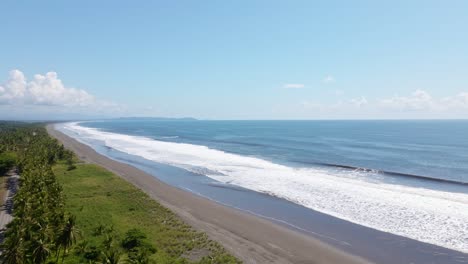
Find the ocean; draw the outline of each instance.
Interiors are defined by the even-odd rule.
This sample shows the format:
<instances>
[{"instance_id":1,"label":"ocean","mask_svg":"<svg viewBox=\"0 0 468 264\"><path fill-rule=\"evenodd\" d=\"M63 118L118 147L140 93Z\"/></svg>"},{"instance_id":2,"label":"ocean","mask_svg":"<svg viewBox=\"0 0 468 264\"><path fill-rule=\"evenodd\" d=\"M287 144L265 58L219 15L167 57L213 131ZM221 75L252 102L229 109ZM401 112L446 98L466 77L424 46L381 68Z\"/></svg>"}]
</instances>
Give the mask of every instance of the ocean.
<instances>
[{"instance_id":1,"label":"ocean","mask_svg":"<svg viewBox=\"0 0 468 264\"><path fill-rule=\"evenodd\" d=\"M289 216L280 219L274 212L274 208L267 212L264 206L254 206L258 196L249 196L241 190L249 190L262 195L278 198L315 211L370 228L461 252L468 253L468 121L455 120L445 121L428 120L388 121L226 121L118 119L110 120L63 123L55 126L61 131L92 147L102 154L153 172L159 178L168 183L225 204L286 223L300 229L306 230L308 223L302 223ZM246 197L252 197L249 201L239 202ZM212 188L231 190L218 192Z\"/></svg>"}]
</instances>

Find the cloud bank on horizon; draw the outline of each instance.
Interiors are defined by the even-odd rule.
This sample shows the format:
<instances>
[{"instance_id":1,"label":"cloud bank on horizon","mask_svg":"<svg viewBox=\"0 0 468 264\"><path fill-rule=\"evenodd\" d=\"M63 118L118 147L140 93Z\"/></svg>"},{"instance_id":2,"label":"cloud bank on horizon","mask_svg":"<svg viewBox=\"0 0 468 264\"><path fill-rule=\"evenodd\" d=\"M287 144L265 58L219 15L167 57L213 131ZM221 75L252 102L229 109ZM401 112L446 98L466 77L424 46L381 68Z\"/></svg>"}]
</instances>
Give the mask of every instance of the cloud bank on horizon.
<instances>
[{"instance_id":1,"label":"cloud bank on horizon","mask_svg":"<svg viewBox=\"0 0 468 264\"><path fill-rule=\"evenodd\" d=\"M322 112L344 110L354 108L358 108L364 110L374 110L380 113L386 112L387 114L407 112L408 113L415 113L417 112L431 114L445 114L446 118L460 118L460 116L458 115L451 117L450 113L467 114L463 117L468 118L468 92L461 92L455 95L438 98L434 97L427 91L421 89L417 89L409 95L405 96L396 95L388 98L382 98L368 99L364 96L353 98L346 100L340 100L333 104L326 104L316 103L309 101L302 101L302 106L305 108L318 110Z\"/></svg>"},{"instance_id":2,"label":"cloud bank on horizon","mask_svg":"<svg viewBox=\"0 0 468 264\"><path fill-rule=\"evenodd\" d=\"M103 117L132 116L136 112L131 109L124 109L120 105L107 101L98 99L86 90L66 87L56 72L50 71L43 75L36 73L30 81L20 70L10 70L8 79L0 85L0 108L8 107L12 110L10 114L23 110L37 110L44 115L55 115L58 111L68 118L72 118L78 114L85 115L89 117ZM298 115L307 118L309 113L311 119L318 118L336 118L333 114L339 115L345 113L355 113L359 119L359 113L375 112L386 118L394 118L395 113L422 113L429 114L426 118L436 117L449 118L459 118L468 117L468 92L463 92L438 98L433 96L428 91L417 89L412 93L405 96L396 95L386 98L369 98L365 96L345 99L342 98L343 93L335 93L336 102L327 104L310 100L303 100L297 104L302 112ZM309 89L305 84L295 83L283 84L285 89ZM336 80L329 74L322 82L330 83ZM414 118L414 115L408 115L408 118ZM153 106L148 109L153 110ZM400 114L397 118L401 118Z\"/></svg>"},{"instance_id":3,"label":"cloud bank on horizon","mask_svg":"<svg viewBox=\"0 0 468 264\"><path fill-rule=\"evenodd\" d=\"M8 80L2 85L0 85L0 104L17 105L25 105L29 104L36 105L45 105L69 107L82 107L92 105L96 103L96 98L84 90L72 88L67 88L58 77L57 72L48 72L44 75L36 74L31 81L28 81L23 73L19 70L14 69L10 71Z\"/></svg>"},{"instance_id":4,"label":"cloud bank on horizon","mask_svg":"<svg viewBox=\"0 0 468 264\"><path fill-rule=\"evenodd\" d=\"M47 118L47 115L52 116L57 113L59 117L71 118L85 115L89 117L105 116L120 111L120 106L114 103L108 101L100 100L85 90L65 86L59 78L57 73L53 71L48 72L43 75L39 74L35 74L31 80L28 80L22 71L16 69L9 71L9 77L4 83L0 84L0 106L9 107L11 111L7 114L14 114L16 110L22 117L27 119L29 116L34 119L36 110L42 114L41 118ZM29 115L22 113L24 110L31 111Z\"/></svg>"}]
</instances>

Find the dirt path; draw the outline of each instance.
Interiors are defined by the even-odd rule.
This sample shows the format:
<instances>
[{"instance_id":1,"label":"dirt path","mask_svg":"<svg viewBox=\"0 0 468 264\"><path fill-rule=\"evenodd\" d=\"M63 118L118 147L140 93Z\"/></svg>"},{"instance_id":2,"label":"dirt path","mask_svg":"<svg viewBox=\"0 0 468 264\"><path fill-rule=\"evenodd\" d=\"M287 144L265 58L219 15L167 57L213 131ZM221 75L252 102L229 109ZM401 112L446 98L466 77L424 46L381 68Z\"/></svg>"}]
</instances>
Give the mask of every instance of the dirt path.
<instances>
[{"instance_id":1,"label":"dirt path","mask_svg":"<svg viewBox=\"0 0 468 264\"><path fill-rule=\"evenodd\" d=\"M19 175L15 169L8 171L6 181L4 187L7 189L3 198L3 204L0 210L0 243L3 242L5 229L7 224L11 222L13 218L12 214L13 206L13 197L17 190L18 186Z\"/></svg>"}]
</instances>

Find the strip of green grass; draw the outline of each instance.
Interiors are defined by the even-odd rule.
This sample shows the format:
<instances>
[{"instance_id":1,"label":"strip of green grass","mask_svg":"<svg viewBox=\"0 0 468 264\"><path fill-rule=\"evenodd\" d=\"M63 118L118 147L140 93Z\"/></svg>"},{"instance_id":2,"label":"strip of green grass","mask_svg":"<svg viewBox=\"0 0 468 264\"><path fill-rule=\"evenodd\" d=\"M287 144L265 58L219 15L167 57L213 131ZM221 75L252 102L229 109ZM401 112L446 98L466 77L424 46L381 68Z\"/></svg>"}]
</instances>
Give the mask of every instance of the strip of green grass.
<instances>
[{"instance_id":1,"label":"strip of green grass","mask_svg":"<svg viewBox=\"0 0 468 264\"><path fill-rule=\"evenodd\" d=\"M217 243L208 239L207 235L194 230L179 219L174 213L162 206L143 192L124 180L110 172L98 166L89 164L77 164L77 168L68 172L65 164L54 165L54 171L63 188L63 192L66 198L66 210L77 217L77 225L82 234L77 244L87 241L87 248L99 247L107 236L98 231L102 229L111 229L116 238L114 244L118 244L128 230L138 228L146 234L149 242L154 245L158 251L150 258L157 263L240 263L237 259L230 255ZM82 263L85 259L78 253L79 247L75 246L65 259L65 263Z\"/></svg>"}]
</instances>

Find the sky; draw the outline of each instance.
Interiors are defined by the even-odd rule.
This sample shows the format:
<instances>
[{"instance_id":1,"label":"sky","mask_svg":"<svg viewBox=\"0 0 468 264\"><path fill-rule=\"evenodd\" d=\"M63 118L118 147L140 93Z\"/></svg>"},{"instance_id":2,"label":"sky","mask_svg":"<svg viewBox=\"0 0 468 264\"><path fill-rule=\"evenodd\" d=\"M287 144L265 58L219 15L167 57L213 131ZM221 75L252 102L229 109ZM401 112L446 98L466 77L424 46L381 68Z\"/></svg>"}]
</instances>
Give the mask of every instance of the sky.
<instances>
[{"instance_id":1,"label":"sky","mask_svg":"<svg viewBox=\"0 0 468 264\"><path fill-rule=\"evenodd\" d=\"M0 3L0 119L75 119L132 116L189 117L204 119L423 119L468 118L468 1L254 1L27 1L7 0Z\"/></svg>"}]
</instances>

